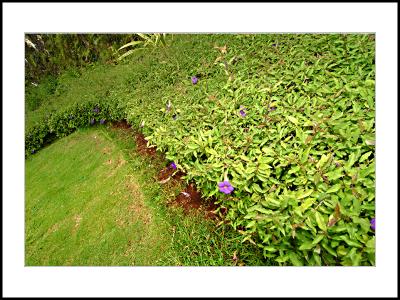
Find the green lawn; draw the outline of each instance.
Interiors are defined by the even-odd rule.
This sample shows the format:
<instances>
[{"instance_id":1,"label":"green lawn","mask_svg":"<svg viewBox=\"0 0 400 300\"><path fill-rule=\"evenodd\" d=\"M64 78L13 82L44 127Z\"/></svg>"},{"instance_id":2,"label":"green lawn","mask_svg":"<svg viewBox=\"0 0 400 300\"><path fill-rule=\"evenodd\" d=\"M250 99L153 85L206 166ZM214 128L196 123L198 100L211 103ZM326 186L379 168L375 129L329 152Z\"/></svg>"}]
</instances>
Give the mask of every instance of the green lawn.
<instances>
[{"instance_id":1,"label":"green lawn","mask_svg":"<svg viewBox=\"0 0 400 300\"><path fill-rule=\"evenodd\" d=\"M105 130L98 129L94 130L82 130L49 146L46 150L26 162L26 265L157 265L161 255L171 248L171 240L167 234L167 224L160 219L145 202L137 181L131 174L130 167L121 151L107 140Z\"/></svg>"},{"instance_id":2,"label":"green lawn","mask_svg":"<svg viewBox=\"0 0 400 300\"><path fill-rule=\"evenodd\" d=\"M167 207L166 203L172 200L180 191L182 184L161 186L155 179L158 170L165 165L160 158L152 159L140 156L136 153L132 132L109 126L80 130L65 138L57 141L26 160L25 237L25 265L30 266L46 265L59 266L69 265L76 266L86 265L95 266L161 265L259 265L265 264L256 249L240 243L240 237L223 226L217 227L213 221L204 219L201 214L192 213L186 216L180 208ZM233 260L234 254L239 259Z\"/></svg>"}]
</instances>

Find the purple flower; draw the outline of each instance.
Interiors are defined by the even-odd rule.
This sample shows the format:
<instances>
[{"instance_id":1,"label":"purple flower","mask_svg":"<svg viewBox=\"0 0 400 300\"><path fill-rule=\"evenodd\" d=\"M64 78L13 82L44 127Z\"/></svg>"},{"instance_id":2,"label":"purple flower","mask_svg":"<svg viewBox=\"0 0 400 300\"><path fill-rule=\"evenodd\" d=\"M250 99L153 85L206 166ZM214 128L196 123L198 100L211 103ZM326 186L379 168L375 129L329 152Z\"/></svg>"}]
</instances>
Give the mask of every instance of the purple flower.
<instances>
[{"instance_id":1,"label":"purple flower","mask_svg":"<svg viewBox=\"0 0 400 300\"><path fill-rule=\"evenodd\" d=\"M274 105L272 108L271 106L269 110L271 111L275 111L277 109Z\"/></svg>"},{"instance_id":2,"label":"purple flower","mask_svg":"<svg viewBox=\"0 0 400 300\"><path fill-rule=\"evenodd\" d=\"M196 84L198 82L198 78L195 76L194 76L191 78L192 84Z\"/></svg>"},{"instance_id":3,"label":"purple flower","mask_svg":"<svg viewBox=\"0 0 400 300\"><path fill-rule=\"evenodd\" d=\"M218 183L219 191L224 193L226 194L230 194L234 189L233 187L228 180L225 180L225 181Z\"/></svg>"},{"instance_id":4,"label":"purple flower","mask_svg":"<svg viewBox=\"0 0 400 300\"><path fill-rule=\"evenodd\" d=\"M177 167L175 163L173 161L170 165L173 169L177 169Z\"/></svg>"},{"instance_id":5,"label":"purple flower","mask_svg":"<svg viewBox=\"0 0 400 300\"><path fill-rule=\"evenodd\" d=\"M34 154L35 152L34 148L31 152L31 154Z\"/></svg>"},{"instance_id":6,"label":"purple flower","mask_svg":"<svg viewBox=\"0 0 400 300\"><path fill-rule=\"evenodd\" d=\"M100 124L104 124L105 123L105 119L101 119L100 122Z\"/></svg>"},{"instance_id":7,"label":"purple flower","mask_svg":"<svg viewBox=\"0 0 400 300\"><path fill-rule=\"evenodd\" d=\"M272 44L273 47L276 47L276 44Z\"/></svg>"},{"instance_id":8,"label":"purple flower","mask_svg":"<svg viewBox=\"0 0 400 300\"><path fill-rule=\"evenodd\" d=\"M242 117L245 117L246 115L246 111L245 113L246 108L244 106L240 106L240 111L239 112Z\"/></svg>"},{"instance_id":9,"label":"purple flower","mask_svg":"<svg viewBox=\"0 0 400 300\"><path fill-rule=\"evenodd\" d=\"M90 120L90 124L93 125L95 124L95 119L94 118Z\"/></svg>"},{"instance_id":10,"label":"purple flower","mask_svg":"<svg viewBox=\"0 0 400 300\"><path fill-rule=\"evenodd\" d=\"M375 231L375 218L372 218L370 222L371 225L371 229Z\"/></svg>"},{"instance_id":11,"label":"purple flower","mask_svg":"<svg viewBox=\"0 0 400 300\"><path fill-rule=\"evenodd\" d=\"M99 114L99 108L97 107L96 106L93 110L93 112L97 114L98 112Z\"/></svg>"},{"instance_id":12,"label":"purple flower","mask_svg":"<svg viewBox=\"0 0 400 300\"><path fill-rule=\"evenodd\" d=\"M177 115L175 114L172 116L173 120L176 120L177 119Z\"/></svg>"}]
</instances>

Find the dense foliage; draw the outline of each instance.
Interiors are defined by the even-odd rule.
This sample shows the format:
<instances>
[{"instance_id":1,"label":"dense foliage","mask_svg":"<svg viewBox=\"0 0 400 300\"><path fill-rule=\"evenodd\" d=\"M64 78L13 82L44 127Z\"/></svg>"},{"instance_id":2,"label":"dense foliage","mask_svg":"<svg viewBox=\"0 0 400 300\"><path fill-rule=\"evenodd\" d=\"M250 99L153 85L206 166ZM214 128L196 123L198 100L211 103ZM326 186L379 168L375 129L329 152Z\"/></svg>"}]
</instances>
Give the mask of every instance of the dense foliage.
<instances>
[{"instance_id":1,"label":"dense foliage","mask_svg":"<svg viewBox=\"0 0 400 300\"><path fill-rule=\"evenodd\" d=\"M36 152L47 144L58 138L64 137L72 133L78 128L96 125L99 124L103 125L107 122L117 121L124 118L124 110L118 101L111 101L108 98L108 101L88 101L71 105L64 109L54 113L49 114L42 122L28 128L25 134L25 155L28 156Z\"/></svg>"},{"instance_id":2,"label":"dense foliage","mask_svg":"<svg viewBox=\"0 0 400 300\"><path fill-rule=\"evenodd\" d=\"M62 71L72 67L78 67L87 65L91 63L113 61L117 54L118 45L125 43L133 38L131 34L34 34L33 33L25 35L25 73L27 82L38 81L49 75L58 75Z\"/></svg>"},{"instance_id":3,"label":"dense foliage","mask_svg":"<svg viewBox=\"0 0 400 300\"><path fill-rule=\"evenodd\" d=\"M374 229L370 224L375 214L375 103L374 99L375 65L374 58L375 52L374 37L366 34L265 35L207 35L177 36L168 51L160 50L149 56L142 54L135 55L135 73L127 83L131 89L129 96L119 100L125 108L124 115L131 124L141 128L150 144L166 154L167 158L186 173L187 180L193 180L207 197L214 196L228 212L226 218L243 236L243 240L256 244L261 248L265 256L283 265L375 265L375 246ZM87 107L83 118L77 125L89 124L93 104ZM56 118L65 125L70 114L64 113ZM54 121L46 121L41 132L48 132ZM59 137L69 131L56 126ZM229 182L223 194L220 182ZM35 140L40 135L35 132L29 140Z\"/></svg>"}]
</instances>

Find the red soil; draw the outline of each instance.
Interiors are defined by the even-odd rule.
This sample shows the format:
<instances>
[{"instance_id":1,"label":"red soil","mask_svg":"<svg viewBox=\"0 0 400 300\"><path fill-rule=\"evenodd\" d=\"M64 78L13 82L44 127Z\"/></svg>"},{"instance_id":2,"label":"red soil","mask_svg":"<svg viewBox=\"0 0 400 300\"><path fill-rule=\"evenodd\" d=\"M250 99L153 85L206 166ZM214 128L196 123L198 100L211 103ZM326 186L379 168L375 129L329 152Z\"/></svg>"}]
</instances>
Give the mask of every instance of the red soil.
<instances>
[{"instance_id":1,"label":"red soil","mask_svg":"<svg viewBox=\"0 0 400 300\"><path fill-rule=\"evenodd\" d=\"M140 154L149 156L154 157L156 156L156 149L155 147L149 148L147 146L147 141L142 133L133 130L131 126L128 124L126 120L121 120L123 121L113 122L113 127L115 128L119 128L132 131L134 133L135 139L137 146L137 150Z\"/></svg>"},{"instance_id":2,"label":"red soil","mask_svg":"<svg viewBox=\"0 0 400 300\"><path fill-rule=\"evenodd\" d=\"M115 128L130 129L131 129L131 127L127 122L126 120L121 120L123 121L113 122L112 126Z\"/></svg>"},{"instance_id":3,"label":"red soil","mask_svg":"<svg viewBox=\"0 0 400 300\"><path fill-rule=\"evenodd\" d=\"M171 205L175 206L179 206L183 208L185 215L195 211L199 212L203 214L205 218L214 219L214 220L218 219L218 214L213 212L219 207L214 201L216 201L212 198L208 199L204 199L201 194L191 182L175 199L171 204ZM221 208L221 213L226 213L226 208Z\"/></svg>"},{"instance_id":4,"label":"red soil","mask_svg":"<svg viewBox=\"0 0 400 300\"><path fill-rule=\"evenodd\" d=\"M193 183L191 183L169 204L173 206L179 206L183 208L185 214L188 214L194 211L201 212L205 218L214 219L214 220L218 219L218 214L213 213L219 206L215 202L215 198L204 199ZM171 180L173 184L182 183L182 178L185 174L183 172L179 171L174 174L175 170L169 165L160 170L157 178L161 184ZM155 158L157 155L156 147L148 148L147 143L143 134L135 131L133 131L137 146L137 150L139 154ZM113 127L120 128L128 130L132 130L131 126L124 120L122 121L113 123ZM224 216L228 209L221 207L220 211Z\"/></svg>"},{"instance_id":5,"label":"red soil","mask_svg":"<svg viewBox=\"0 0 400 300\"><path fill-rule=\"evenodd\" d=\"M135 138L137 146L137 150L140 154L145 155L147 155L151 157L156 157L156 149L155 147L149 148L147 146L147 141L142 133L137 132L136 134L135 132Z\"/></svg>"}]
</instances>

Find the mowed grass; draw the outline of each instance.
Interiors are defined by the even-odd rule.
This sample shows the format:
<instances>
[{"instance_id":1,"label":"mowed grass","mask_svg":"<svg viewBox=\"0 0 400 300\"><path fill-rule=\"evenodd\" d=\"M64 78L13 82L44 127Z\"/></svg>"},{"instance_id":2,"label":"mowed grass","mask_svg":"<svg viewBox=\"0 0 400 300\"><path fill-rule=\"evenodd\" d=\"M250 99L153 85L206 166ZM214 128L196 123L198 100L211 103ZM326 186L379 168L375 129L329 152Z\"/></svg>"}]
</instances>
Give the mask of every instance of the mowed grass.
<instances>
[{"instance_id":1,"label":"mowed grass","mask_svg":"<svg viewBox=\"0 0 400 300\"><path fill-rule=\"evenodd\" d=\"M142 193L122 152L107 139L104 130L80 130L64 139L58 141L26 161L26 203L25 207L26 227L26 265L157 265L157 261L171 245L171 240L164 222L146 204Z\"/></svg>"},{"instance_id":2,"label":"mowed grass","mask_svg":"<svg viewBox=\"0 0 400 300\"><path fill-rule=\"evenodd\" d=\"M25 240L25 265L30 266L210 266L266 265L270 264L263 259L256 246L241 243L241 237L224 225L216 226L215 222L204 218L201 213L194 211L186 216L181 208L168 205L183 189L184 182L174 184L160 185L156 179L157 172L167 163L160 158L141 157L135 150L135 144L132 131L110 126L99 127L82 129L67 137L57 141L26 160Z\"/></svg>"}]
</instances>

